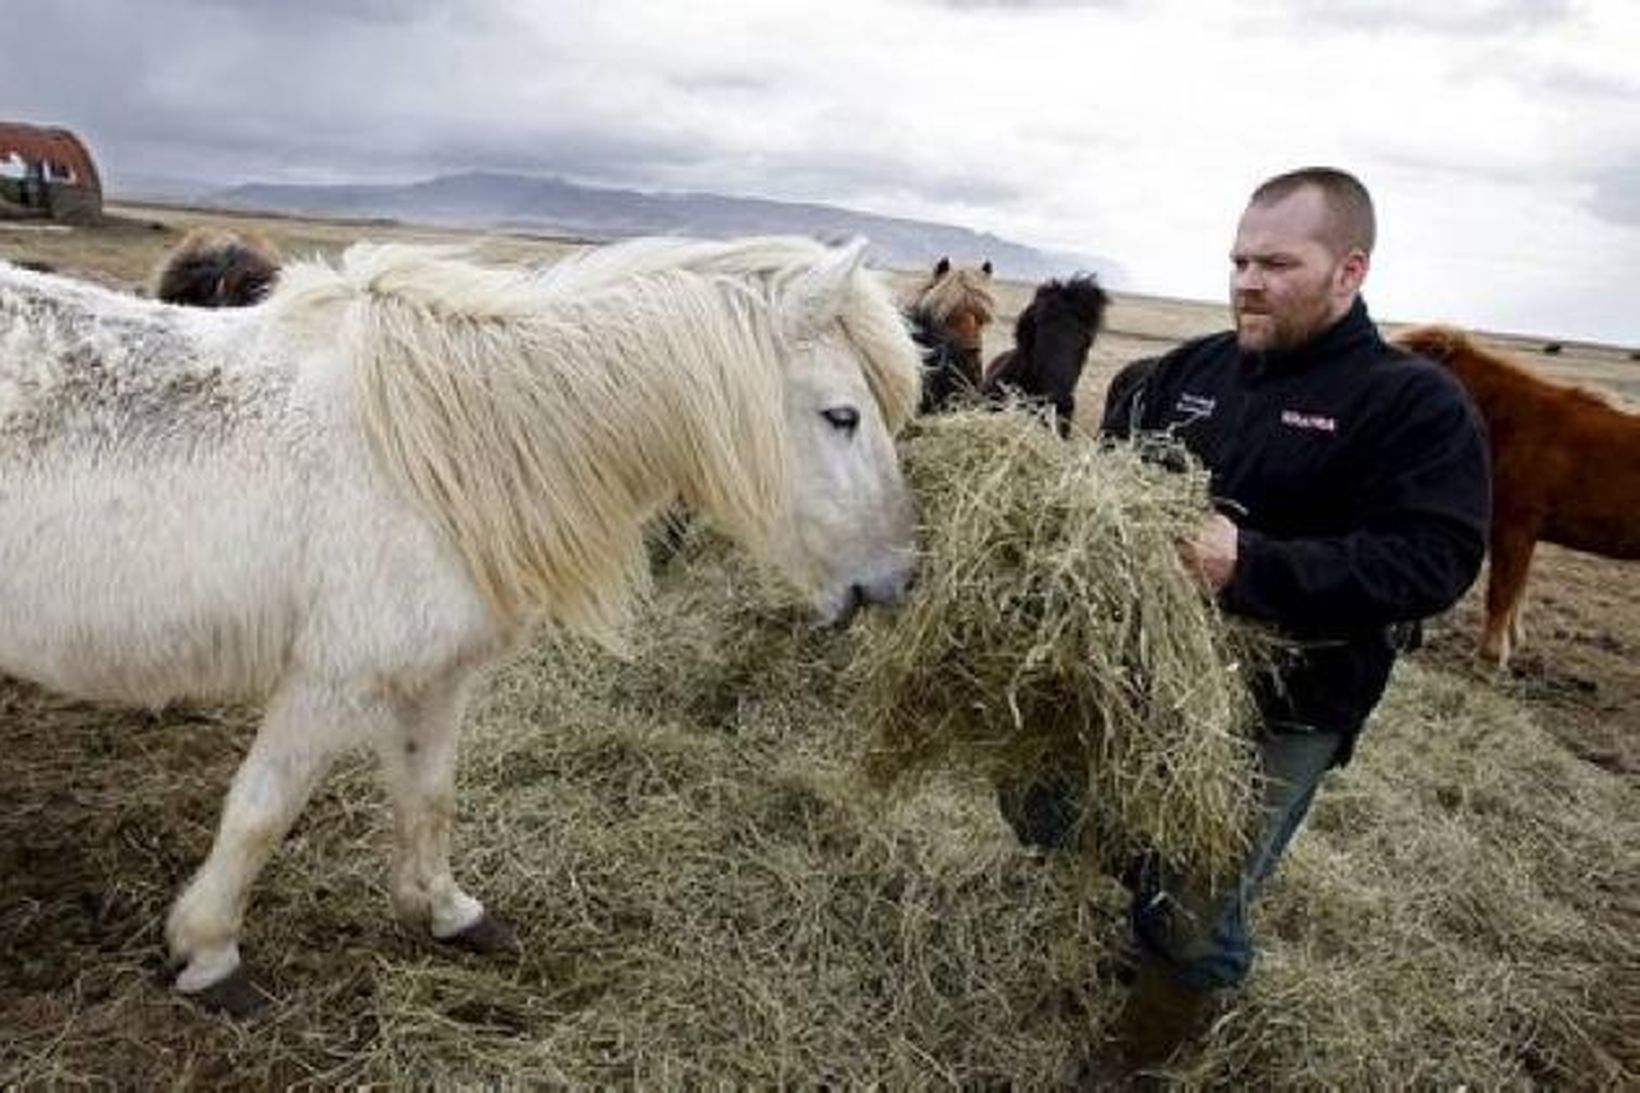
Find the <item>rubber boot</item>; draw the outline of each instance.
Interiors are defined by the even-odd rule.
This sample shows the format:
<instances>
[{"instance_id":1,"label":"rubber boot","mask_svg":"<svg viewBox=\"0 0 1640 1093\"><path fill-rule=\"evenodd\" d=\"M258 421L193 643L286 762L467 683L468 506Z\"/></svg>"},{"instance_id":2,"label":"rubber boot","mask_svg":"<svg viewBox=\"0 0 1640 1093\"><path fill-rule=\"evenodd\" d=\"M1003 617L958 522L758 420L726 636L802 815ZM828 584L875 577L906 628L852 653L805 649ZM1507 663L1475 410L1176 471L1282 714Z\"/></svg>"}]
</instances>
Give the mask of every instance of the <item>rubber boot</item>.
<instances>
[{"instance_id":1,"label":"rubber boot","mask_svg":"<svg viewBox=\"0 0 1640 1093\"><path fill-rule=\"evenodd\" d=\"M1115 1024L1114 1060L1122 1071L1132 1074L1163 1063L1180 1047L1195 1040L1205 1028L1212 1009L1213 992L1186 987L1180 984L1162 967L1151 961L1141 963Z\"/></svg>"}]
</instances>

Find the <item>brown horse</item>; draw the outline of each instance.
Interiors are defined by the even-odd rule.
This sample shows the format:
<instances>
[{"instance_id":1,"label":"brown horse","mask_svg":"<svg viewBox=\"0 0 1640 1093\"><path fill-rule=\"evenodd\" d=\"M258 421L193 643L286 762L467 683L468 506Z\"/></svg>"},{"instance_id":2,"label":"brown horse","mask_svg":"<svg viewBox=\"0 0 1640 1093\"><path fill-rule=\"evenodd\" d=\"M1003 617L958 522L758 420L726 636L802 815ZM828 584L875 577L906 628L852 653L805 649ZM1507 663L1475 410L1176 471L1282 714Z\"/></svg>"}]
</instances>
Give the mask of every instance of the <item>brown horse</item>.
<instances>
[{"instance_id":1,"label":"brown horse","mask_svg":"<svg viewBox=\"0 0 1640 1093\"><path fill-rule=\"evenodd\" d=\"M247 306L259 302L274 285L281 263L280 255L266 239L205 227L198 227L189 231L156 270L153 280L154 298L170 303L209 308Z\"/></svg>"},{"instance_id":2,"label":"brown horse","mask_svg":"<svg viewBox=\"0 0 1640 1093\"><path fill-rule=\"evenodd\" d=\"M924 352L925 366L921 413L942 411L963 393L977 393L982 379L982 348L984 328L994 319L995 299L991 287L993 267L987 259L979 268L954 268L947 257L940 258L928 280L916 290L905 310L915 339Z\"/></svg>"},{"instance_id":3,"label":"brown horse","mask_svg":"<svg viewBox=\"0 0 1640 1093\"><path fill-rule=\"evenodd\" d=\"M1488 426L1492 467L1493 515L1490 536L1490 570L1481 654L1502 666L1522 639L1521 598L1533 549L1538 539L1618 559L1640 559L1640 414L1626 411L1596 392L1549 381L1452 327L1428 326L1409 330L1393 338L1397 345L1444 364L1467 389Z\"/></svg>"}]
</instances>

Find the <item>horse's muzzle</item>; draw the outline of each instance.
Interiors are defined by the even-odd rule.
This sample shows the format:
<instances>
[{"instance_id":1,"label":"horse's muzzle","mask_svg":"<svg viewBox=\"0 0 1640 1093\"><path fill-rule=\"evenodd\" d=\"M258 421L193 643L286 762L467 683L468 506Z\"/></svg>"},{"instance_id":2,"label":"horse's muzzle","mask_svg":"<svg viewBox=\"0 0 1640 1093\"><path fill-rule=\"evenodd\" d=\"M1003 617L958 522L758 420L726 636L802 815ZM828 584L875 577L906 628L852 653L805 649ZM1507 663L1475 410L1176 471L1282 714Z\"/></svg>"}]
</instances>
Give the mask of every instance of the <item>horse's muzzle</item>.
<instances>
[{"instance_id":1,"label":"horse's muzzle","mask_svg":"<svg viewBox=\"0 0 1640 1093\"><path fill-rule=\"evenodd\" d=\"M826 624L842 627L847 626L860 609L868 605L896 606L904 602L914 582L914 571L909 565L890 574L868 580L851 583L823 613Z\"/></svg>"}]
</instances>

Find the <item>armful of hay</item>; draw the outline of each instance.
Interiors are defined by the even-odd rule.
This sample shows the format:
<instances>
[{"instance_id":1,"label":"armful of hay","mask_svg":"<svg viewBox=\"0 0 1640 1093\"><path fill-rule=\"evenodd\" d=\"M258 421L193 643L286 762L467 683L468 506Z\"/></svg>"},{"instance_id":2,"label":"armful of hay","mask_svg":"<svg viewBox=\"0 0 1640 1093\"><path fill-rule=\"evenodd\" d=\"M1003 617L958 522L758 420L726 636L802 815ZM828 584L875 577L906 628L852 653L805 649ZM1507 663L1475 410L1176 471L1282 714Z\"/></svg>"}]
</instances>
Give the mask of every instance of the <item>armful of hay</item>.
<instances>
[{"instance_id":1,"label":"armful of hay","mask_svg":"<svg viewBox=\"0 0 1640 1093\"><path fill-rule=\"evenodd\" d=\"M1159 440L1109 445L1078 434L1064 441L1025 415L974 411L925 420L904 447L907 469L920 506L922 557L916 594L903 610L869 628L850 670L858 717L873 728L870 775L885 788L946 759L971 765L1002 786L1059 777L1084 790L1083 845L1090 865L1116 873L1138 852L1151 852L1201 876L1227 876L1241 863L1258 788L1251 733L1257 721L1248 680L1277 647L1267 632L1227 620L1184 572L1174 548L1211 511L1206 474L1184 451Z\"/></svg>"}]
</instances>

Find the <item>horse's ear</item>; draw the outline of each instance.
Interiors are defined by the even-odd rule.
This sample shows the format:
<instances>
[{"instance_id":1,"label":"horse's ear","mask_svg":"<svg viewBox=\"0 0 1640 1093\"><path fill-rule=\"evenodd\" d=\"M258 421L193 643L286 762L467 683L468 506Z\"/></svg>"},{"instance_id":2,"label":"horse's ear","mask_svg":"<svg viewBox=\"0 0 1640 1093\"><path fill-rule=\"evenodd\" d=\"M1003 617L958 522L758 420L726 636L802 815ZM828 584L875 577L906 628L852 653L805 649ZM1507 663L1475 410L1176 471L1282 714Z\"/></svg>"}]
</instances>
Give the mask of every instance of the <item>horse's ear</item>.
<instances>
[{"instance_id":1,"label":"horse's ear","mask_svg":"<svg viewBox=\"0 0 1640 1093\"><path fill-rule=\"evenodd\" d=\"M981 269L984 274L989 278L993 273L993 263L987 258L982 264Z\"/></svg>"},{"instance_id":2,"label":"horse's ear","mask_svg":"<svg viewBox=\"0 0 1640 1093\"><path fill-rule=\"evenodd\" d=\"M938 261L934 267L933 276L937 278L945 276L950 271L951 265L948 257L942 256Z\"/></svg>"},{"instance_id":3,"label":"horse's ear","mask_svg":"<svg viewBox=\"0 0 1640 1093\"><path fill-rule=\"evenodd\" d=\"M867 243L864 239L858 238L830 252L811 269L793 282L782 299L783 326L786 334L794 340L802 340L814 336L840 316L847 298L853 276L863 260Z\"/></svg>"}]
</instances>

